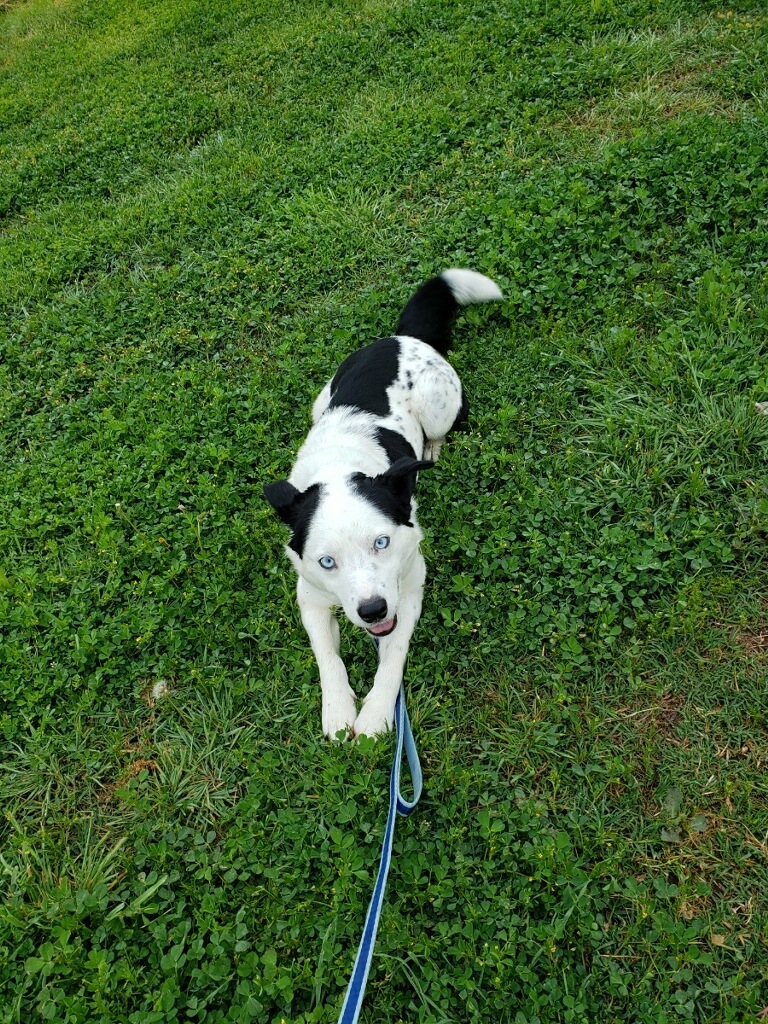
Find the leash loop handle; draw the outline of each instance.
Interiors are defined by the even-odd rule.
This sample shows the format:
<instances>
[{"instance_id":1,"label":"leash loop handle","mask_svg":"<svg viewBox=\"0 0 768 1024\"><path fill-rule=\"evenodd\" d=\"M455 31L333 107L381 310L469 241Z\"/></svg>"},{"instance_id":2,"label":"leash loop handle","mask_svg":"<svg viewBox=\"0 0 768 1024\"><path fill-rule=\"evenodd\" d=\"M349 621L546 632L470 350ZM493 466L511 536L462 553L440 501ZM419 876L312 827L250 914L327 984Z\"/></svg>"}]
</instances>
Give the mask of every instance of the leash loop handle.
<instances>
[{"instance_id":1,"label":"leash loop handle","mask_svg":"<svg viewBox=\"0 0 768 1024\"><path fill-rule=\"evenodd\" d=\"M394 759L390 779L390 799L388 815L383 840L379 867L371 900L368 909L361 939L338 1024L357 1024L363 1000L374 948L390 864L396 819L398 815L405 817L411 814L418 802L422 791L423 775L405 704L404 690L402 684L395 705L395 721L396 739ZM403 747L407 758L414 796L408 801L401 792L400 781Z\"/></svg>"}]
</instances>

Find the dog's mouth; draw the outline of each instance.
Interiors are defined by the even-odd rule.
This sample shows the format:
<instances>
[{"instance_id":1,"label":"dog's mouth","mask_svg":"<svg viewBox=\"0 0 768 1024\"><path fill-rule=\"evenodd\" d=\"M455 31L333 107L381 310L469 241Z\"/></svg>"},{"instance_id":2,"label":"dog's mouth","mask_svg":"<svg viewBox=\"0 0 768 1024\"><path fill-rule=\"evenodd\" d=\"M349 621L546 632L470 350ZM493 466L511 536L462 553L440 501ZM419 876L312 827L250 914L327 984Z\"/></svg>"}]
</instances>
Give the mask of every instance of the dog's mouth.
<instances>
[{"instance_id":1,"label":"dog's mouth","mask_svg":"<svg viewBox=\"0 0 768 1024\"><path fill-rule=\"evenodd\" d=\"M366 628L369 633L376 637L383 637L392 633L397 625L397 616L395 615L392 619L367 627Z\"/></svg>"}]
</instances>

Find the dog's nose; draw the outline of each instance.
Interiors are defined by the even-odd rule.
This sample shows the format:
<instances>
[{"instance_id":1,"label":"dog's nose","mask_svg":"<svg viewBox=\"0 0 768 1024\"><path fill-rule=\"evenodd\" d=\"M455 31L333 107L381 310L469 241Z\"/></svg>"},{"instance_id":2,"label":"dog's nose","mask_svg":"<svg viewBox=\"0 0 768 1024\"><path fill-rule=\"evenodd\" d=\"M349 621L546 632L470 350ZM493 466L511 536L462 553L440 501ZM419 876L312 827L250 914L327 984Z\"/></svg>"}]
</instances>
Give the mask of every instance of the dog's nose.
<instances>
[{"instance_id":1,"label":"dog's nose","mask_svg":"<svg viewBox=\"0 0 768 1024\"><path fill-rule=\"evenodd\" d=\"M387 605L385 599L378 597L359 603L357 610L360 617L365 623L374 623L385 619L387 611Z\"/></svg>"}]
</instances>

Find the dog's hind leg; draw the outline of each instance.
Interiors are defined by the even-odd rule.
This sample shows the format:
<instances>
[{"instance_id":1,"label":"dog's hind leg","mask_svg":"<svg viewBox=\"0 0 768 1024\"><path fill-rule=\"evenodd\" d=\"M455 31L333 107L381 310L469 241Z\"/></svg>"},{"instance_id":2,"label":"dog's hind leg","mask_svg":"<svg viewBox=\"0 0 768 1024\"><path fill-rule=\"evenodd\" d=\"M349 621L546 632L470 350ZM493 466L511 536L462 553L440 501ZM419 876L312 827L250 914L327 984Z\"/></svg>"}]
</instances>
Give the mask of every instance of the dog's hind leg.
<instances>
[{"instance_id":1,"label":"dog's hind leg","mask_svg":"<svg viewBox=\"0 0 768 1024\"><path fill-rule=\"evenodd\" d=\"M410 573L403 582L397 613L397 625L393 632L379 641L379 664L372 687L366 698L354 724L354 736L373 736L387 731L393 727L395 702L401 685L410 640L421 613L423 588L426 572L423 556L419 553L414 562Z\"/></svg>"},{"instance_id":2,"label":"dog's hind leg","mask_svg":"<svg viewBox=\"0 0 768 1024\"><path fill-rule=\"evenodd\" d=\"M319 668L322 697L322 723L323 733L332 740L341 731L347 733L353 725L357 714L354 694L349 685L345 666L339 655L339 628L338 623L329 606L314 599L308 586L300 578L297 590L298 600L302 621L309 638Z\"/></svg>"},{"instance_id":3,"label":"dog's hind leg","mask_svg":"<svg viewBox=\"0 0 768 1024\"><path fill-rule=\"evenodd\" d=\"M436 461L448 434L466 420L468 413L468 404L458 377L452 367L440 359L440 365L428 365L415 381L412 398L412 408L418 417L425 436L424 458Z\"/></svg>"}]
</instances>

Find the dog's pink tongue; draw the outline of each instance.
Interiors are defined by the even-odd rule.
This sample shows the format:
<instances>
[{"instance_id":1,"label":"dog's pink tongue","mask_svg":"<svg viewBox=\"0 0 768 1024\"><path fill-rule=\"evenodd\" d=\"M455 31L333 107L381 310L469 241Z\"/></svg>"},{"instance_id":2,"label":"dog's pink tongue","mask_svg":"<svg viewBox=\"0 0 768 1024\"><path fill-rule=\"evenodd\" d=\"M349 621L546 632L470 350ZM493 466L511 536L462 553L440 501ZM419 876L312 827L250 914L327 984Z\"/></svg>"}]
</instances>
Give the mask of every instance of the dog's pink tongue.
<instances>
[{"instance_id":1,"label":"dog's pink tongue","mask_svg":"<svg viewBox=\"0 0 768 1024\"><path fill-rule=\"evenodd\" d=\"M392 619L369 627L369 632L375 635L387 634L393 630L394 626L394 619Z\"/></svg>"}]
</instances>

